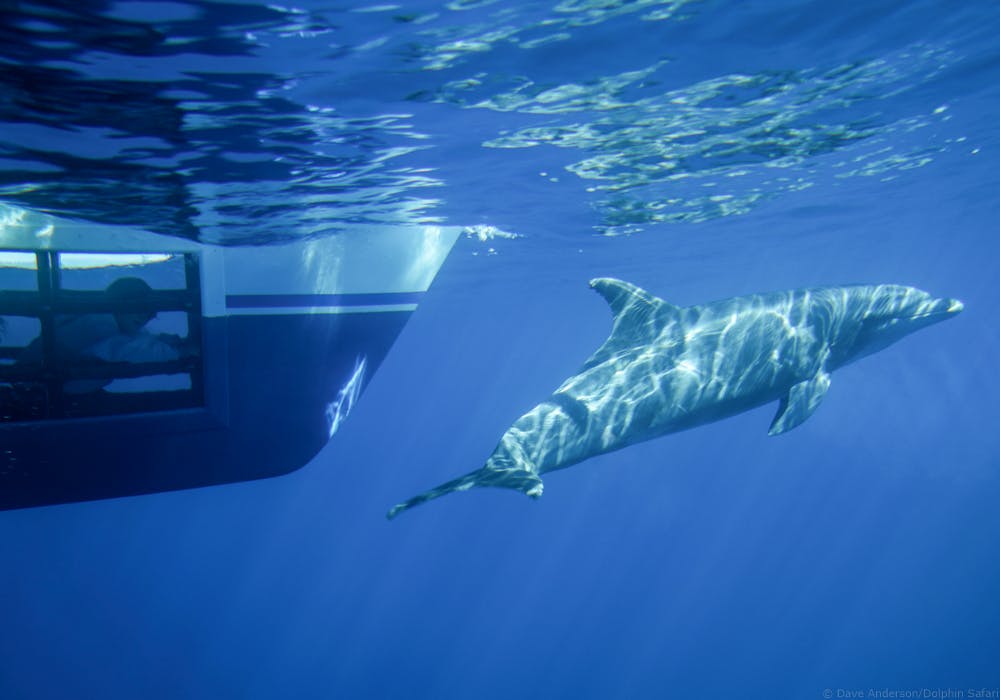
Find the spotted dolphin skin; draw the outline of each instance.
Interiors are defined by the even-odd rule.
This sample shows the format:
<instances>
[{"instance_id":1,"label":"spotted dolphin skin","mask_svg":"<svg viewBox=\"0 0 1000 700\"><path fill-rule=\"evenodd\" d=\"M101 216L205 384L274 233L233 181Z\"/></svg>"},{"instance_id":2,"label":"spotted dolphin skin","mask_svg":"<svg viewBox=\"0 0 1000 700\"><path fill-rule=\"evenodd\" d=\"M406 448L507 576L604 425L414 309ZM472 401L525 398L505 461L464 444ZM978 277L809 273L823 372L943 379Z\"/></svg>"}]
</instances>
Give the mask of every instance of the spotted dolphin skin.
<instances>
[{"instance_id":1,"label":"spotted dolphin skin","mask_svg":"<svg viewBox=\"0 0 1000 700\"><path fill-rule=\"evenodd\" d=\"M574 376L566 380L547 400L531 409L510 427L482 468L436 487L392 508L387 515L390 519L405 510L448 493L486 486L512 488L537 499L543 492L542 475L645 440L716 421L776 400L780 403L768 433L778 435L797 427L817 409L830 385L831 371L886 347L912 332L955 316L964 306L955 299L937 299L915 288L895 285L863 285L797 290L747 296L681 308L668 303L635 286L614 278L593 279L589 285L607 300L614 315L612 334Z\"/></svg>"}]
</instances>

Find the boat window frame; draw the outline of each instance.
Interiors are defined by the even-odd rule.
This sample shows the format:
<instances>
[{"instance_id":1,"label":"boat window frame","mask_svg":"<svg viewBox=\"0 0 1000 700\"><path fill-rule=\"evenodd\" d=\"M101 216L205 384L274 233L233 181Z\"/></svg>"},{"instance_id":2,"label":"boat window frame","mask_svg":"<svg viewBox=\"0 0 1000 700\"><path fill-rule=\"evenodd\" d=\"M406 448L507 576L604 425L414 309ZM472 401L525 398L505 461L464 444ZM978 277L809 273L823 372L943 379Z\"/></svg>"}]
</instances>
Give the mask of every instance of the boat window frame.
<instances>
[{"instance_id":1,"label":"boat window frame","mask_svg":"<svg viewBox=\"0 0 1000 700\"><path fill-rule=\"evenodd\" d=\"M67 290L62 287L60 255L95 252L60 249L8 250L1 251L35 254L36 287L28 290L0 290L0 315L21 316L38 319L42 362L19 368L13 365L0 366L0 378L3 382L30 384L45 388L44 415L1 422L0 427L43 424L55 421L97 418L122 418L144 414L161 415L165 412L181 410L204 412L219 402L218 389L210 391L206 389L207 349L202 331L203 309L202 261L197 251L161 251L166 255L184 257L184 289L153 289L147 298L132 300L111 300L103 290ZM56 321L58 316L119 312L124 311L144 312L178 311L187 314L187 341L198 350L190 357L164 362L96 362L56 360L55 345ZM190 378L190 388L186 389L113 394L109 392L98 400L82 395L73 395L83 405L91 404L93 411L67 410L65 382L79 379L120 379L162 375L185 374ZM111 255L132 254L132 251L114 251ZM210 412L220 418L218 410ZM106 410L117 405L119 410Z\"/></svg>"}]
</instances>

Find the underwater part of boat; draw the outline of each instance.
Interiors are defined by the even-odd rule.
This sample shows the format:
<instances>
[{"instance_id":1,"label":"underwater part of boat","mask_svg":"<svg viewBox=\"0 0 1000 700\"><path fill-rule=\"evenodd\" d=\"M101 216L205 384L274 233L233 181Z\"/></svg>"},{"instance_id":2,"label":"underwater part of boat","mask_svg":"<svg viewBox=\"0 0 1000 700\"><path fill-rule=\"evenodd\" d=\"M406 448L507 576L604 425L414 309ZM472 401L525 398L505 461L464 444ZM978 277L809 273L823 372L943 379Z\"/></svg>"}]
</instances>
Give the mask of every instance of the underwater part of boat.
<instances>
[{"instance_id":1,"label":"underwater part of boat","mask_svg":"<svg viewBox=\"0 0 1000 700\"><path fill-rule=\"evenodd\" d=\"M218 247L128 228L83 224L0 204L0 510L157 492L249 480L288 473L307 464L338 429L438 271L459 234L457 227L359 226L340 235L265 246Z\"/></svg>"}]
</instances>

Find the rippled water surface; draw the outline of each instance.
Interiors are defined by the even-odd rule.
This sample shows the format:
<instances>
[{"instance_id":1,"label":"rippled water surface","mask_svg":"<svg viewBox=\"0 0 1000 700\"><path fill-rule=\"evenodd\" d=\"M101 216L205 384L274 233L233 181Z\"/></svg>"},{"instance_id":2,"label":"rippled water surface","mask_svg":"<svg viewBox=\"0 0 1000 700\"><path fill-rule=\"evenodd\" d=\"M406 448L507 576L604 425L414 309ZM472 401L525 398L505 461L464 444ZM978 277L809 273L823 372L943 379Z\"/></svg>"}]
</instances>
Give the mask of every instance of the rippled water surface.
<instances>
[{"instance_id":1,"label":"rippled water surface","mask_svg":"<svg viewBox=\"0 0 1000 700\"><path fill-rule=\"evenodd\" d=\"M550 190L575 219L587 211L580 233L629 234L659 223L700 222L744 213L812 187L832 189L858 179L895 179L964 147L970 133L953 122L954 111L989 85L977 77L996 57L990 38L997 25L984 4L894 3L835 6L822 3L733 3L669 0L661 2L414 3L383 5L286 7L232 3L25 3L3 14L1 191L10 201L96 221L134 224L171 234L225 242L253 242L334 232L356 222L507 220L509 209L537 205L525 191ZM482 193L502 191L505 200L485 203Z\"/></svg>"},{"instance_id":2,"label":"rippled water surface","mask_svg":"<svg viewBox=\"0 0 1000 700\"><path fill-rule=\"evenodd\" d=\"M1000 387L997 279L1000 151L1000 6L984 1L577 0L362 3L116 2L0 2L0 201L87 222L126 224L205 242L258 245L307 236L335 235L358 223L443 223L468 227L404 332L328 448L308 467L280 479L147 497L0 513L0 698L644 698L999 697ZM623 278L680 307L750 293L861 282L911 285L965 303L963 314L833 373L830 391L813 417L784 436L767 437L774 406L622 450L548 477L542 500L486 489L447 497L387 524L382 515L391 504L481 465L509 425L566 379L608 336L611 315L585 283L606 276Z\"/></svg>"}]
</instances>

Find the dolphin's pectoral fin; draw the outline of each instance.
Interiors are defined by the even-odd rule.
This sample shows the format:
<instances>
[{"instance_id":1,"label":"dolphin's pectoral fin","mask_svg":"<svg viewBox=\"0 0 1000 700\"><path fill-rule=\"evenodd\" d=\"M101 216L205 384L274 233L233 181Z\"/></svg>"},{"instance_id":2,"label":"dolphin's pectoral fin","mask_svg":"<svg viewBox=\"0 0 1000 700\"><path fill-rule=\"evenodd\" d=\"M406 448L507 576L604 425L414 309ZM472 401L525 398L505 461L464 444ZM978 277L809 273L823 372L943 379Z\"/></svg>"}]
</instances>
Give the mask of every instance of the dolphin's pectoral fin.
<instances>
[{"instance_id":1,"label":"dolphin's pectoral fin","mask_svg":"<svg viewBox=\"0 0 1000 700\"><path fill-rule=\"evenodd\" d=\"M773 436L782 434L796 427L805 421L818 407L830 386L830 376L826 371L821 371L811 379L799 383L792 386L787 395L781 399L777 413L769 429L769 435Z\"/></svg>"}]
</instances>

